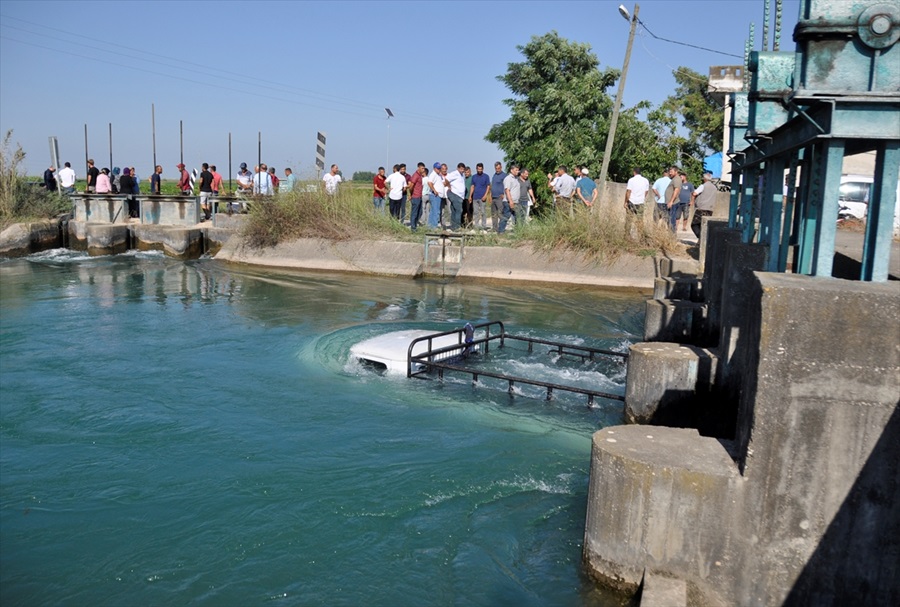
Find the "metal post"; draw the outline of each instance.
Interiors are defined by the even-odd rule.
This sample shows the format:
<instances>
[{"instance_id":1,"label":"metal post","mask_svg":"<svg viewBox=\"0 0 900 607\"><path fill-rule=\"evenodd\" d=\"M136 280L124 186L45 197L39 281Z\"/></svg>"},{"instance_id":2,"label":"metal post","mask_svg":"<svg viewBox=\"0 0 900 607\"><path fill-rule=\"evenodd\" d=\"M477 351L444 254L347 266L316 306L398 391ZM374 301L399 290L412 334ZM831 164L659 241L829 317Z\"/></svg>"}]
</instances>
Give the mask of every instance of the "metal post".
<instances>
[{"instance_id":1,"label":"metal post","mask_svg":"<svg viewBox=\"0 0 900 607\"><path fill-rule=\"evenodd\" d=\"M619 113L623 95L636 27L638 22L639 4L634 4L634 13L630 20L631 24L624 62L621 76L619 82L618 91L614 105L601 168L598 179L597 184L603 194L603 199L605 199L607 174L613 146ZM627 11L620 10L621 14L627 18ZM592 213L594 209L592 206Z\"/></svg>"},{"instance_id":2,"label":"metal post","mask_svg":"<svg viewBox=\"0 0 900 607\"><path fill-rule=\"evenodd\" d=\"M87 171L87 166L89 158L88 145L88 128L86 123L84 126L85 155L85 166ZM85 190L87 192L87 186Z\"/></svg>"},{"instance_id":3,"label":"metal post","mask_svg":"<svg viewBox=\"0 0 900 607\"><path fill-rule=\"evenodd\" d=\"M232 135L229 131L228 138L228 155L229 189L229 193L233 194L232 176L233 172L232 163Z\"/></svg>"},{"instance_id":4,"label":"metal post","mask_svg":"<svg viewBox=\"0 0 900 607\"><path fill-rule=\"evenodd\" d=\"M842 139L832 139L822 142L823 153L824 176L816 201L821 211L817 225L815 251L812 270L813 276L826 277L832 277L838 207L838 197L831 195L839 191L841 173L843 162L845 143Z\"/></svg>"},{"instance_id":5,"label":"metal post","mask_svg":"<svg viewBox=\"0 0 900 607\"><path fill-rule=\"evenodd\" d=\"M113 167L113 162L112 139L112 125L110 122L109 125L109 168L112 173Z\"/></svg>"},{"instance_id":6,"label":"metal post","mask_svg":"<svg viewBox=\"0 0 900 607\"><path fill-rule=\"evenodd\" d=\"M888 280L893 217L896 203L897 189L896 175L900 169L900 144L896 141L885 141L878 144L876 155L874 181L869 201L862 261L861 280L868 281L884 282Z\"/></svg>"},{"instance_id":7,"label":"metal post","mask_svg":"<svg viewBox=\"0 0 900 607\"><path fill-rule=\"evenodd\" d=\"M156 145L155 117L155 105L151 103L151 115L152 137L152 143L153 165L153 172L155 172L157 164Z\"/></svg>"}]
</instances>

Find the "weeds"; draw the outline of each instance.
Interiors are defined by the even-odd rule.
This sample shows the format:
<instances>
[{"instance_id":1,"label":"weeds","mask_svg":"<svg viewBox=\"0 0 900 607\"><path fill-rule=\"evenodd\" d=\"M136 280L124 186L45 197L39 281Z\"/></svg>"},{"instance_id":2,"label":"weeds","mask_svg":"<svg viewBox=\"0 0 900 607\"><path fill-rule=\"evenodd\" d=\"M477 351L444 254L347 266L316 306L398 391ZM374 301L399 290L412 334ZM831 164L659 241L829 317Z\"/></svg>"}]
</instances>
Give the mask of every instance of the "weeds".
<instances>
[{"instance_id":1,"label":"weeds","mask_svg":"<svg viewBox=\"0 0 900 607\"><path fill-rule=\"evenodd\" d=\"M579 213L572 217L565 214L555 214L531 221L523 228L517 228L514 232L515 242L531 244L537 249L546 251L567 250L582 253L589 257L612 261L624 254L646 256L658 253L670 254L683 247L665 222L654 222L647 226L641 218L629 222L620 214L595 213Z\"/></svg>"},{"instance_id":2,"label":"weeds","mask_svg":"<svg viewBox=\"0 0 900 607\"><path fill-rule=\"evenodd\" d=\"M32 184L20 171L20 166L25 158L25 153L18 144L12 150L11 141L13 131L9 130L4 136L0 153L0 230L12 223L51 218L71 209L71 203L57 193L48 191L41 186Z\"/></svg>"}]
</instances>

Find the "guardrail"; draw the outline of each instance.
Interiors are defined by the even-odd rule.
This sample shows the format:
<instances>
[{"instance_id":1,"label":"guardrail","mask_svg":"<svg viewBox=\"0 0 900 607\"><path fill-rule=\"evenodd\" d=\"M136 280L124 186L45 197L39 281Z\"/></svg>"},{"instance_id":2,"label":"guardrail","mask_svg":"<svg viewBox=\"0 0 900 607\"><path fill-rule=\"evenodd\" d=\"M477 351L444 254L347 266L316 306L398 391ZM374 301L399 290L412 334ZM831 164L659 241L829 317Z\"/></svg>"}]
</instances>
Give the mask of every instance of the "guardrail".
<instances>
[{"instance_id":1,"label":"guardrail","mask_svg":"<svg viewBox=\"0 0 900 607\"><path fill-rule=\"evenodd\" d=\"M128 201L134 201L137 205L139 223L147 225L193 226L201 221L201 210L199 197L191 196L163 194L159 195L147 194L131 195L119 194L75 193L70 195L74 205L73 220L91 223L125 223L129 217ZM244 207L255 200L234 196L216 196L209 198L213 208L213 225L215 226L215 215L223 205L240 204Z\"/></svg>"},{"instance_id":2,"label":"guardrail","mask_svg":"<svg viewBox=\"0 0 900 607\"><path fill-rule=\"evenodd\" d=\"M465 339L465 328L451 330L417 338L411 342L408 351L407 377L426 377L435 371L441 381L447 371L472 375L472 385L476 387L480 376L508 381L508 393L513 396L516 383L545 388L547 400L552 400L554 390L586 395L589 407L593 405L595 398L601 398L624 401L624 396L605 392L487 371L455 364L476 347L483 346L483 354L488 354L491 341L499 340L499 347L504 347L507 341L527 342L529 353L533 352L535 344L549 346L548 352L592 361L601 356L619 359L623 362L627 361L629 354L605 349L575 345L525 336L507 334L503 323L498 320L474 325L471 339ZM433 340L456 334L459 343L432 349ZM427 351L413 355L416 344L427 342ZM499 327L499 332L491 334L491 327ZM483 336L477 337L479 331L483 332Z\"/></svg>"}]
</instances>

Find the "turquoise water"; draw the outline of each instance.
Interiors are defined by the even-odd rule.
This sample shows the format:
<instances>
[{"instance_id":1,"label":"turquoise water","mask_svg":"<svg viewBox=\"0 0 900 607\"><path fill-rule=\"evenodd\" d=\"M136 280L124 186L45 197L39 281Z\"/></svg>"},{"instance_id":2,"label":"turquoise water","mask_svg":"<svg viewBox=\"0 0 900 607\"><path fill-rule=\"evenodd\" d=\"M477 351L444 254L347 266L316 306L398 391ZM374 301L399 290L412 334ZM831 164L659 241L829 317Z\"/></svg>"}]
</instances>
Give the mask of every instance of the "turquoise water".
<instances>
[{"instance_id":1,"label":"turquoise water","mask_svg":"<svg viewBox=\"0 0 900 607\"><path fill-rule=\"evenodd\" d=\"M4 605L613 605L581 574L581 550L592 431L620 420L621 403L606 400L589 409L581 399L561 397L552 403L520 396L512 399L499 387L472 388L462 377L441 383L381 375L348 359L350 345L379 333L410 328L445 329L472 320L504 319L509 331L621 349L637 339L643 317L642 296L571 287L540 288L253 270L206 260L184 263L146 252L93 259L62 250L0 263L0 603ZM623 394L624 370L615 366L573 364L504 350L493 364L551 380L566 378Z\"/></svg>"}]
</instances>

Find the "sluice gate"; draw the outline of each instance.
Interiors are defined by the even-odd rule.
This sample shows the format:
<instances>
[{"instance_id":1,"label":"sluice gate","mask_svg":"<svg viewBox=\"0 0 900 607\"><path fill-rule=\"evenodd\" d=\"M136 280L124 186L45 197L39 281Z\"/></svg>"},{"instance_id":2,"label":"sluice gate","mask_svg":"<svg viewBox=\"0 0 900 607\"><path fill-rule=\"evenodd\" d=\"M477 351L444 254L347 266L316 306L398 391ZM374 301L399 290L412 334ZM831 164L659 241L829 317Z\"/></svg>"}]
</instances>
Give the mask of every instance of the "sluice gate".
<instances>
[{"instance_id":1,"label":"sluice gate","mask_svg":"<svg viewBox=\"0 0 900 607\"><path fill-rule=\"evenodd\" d=\"M547 353L565 357L578 358L583 362L597 360L601 358L610 358L622 364L626 363L629 354L605 349L595 348L507 333L502 321L492 321L473 325L469 324L462 328L431 334L414 339L409 345L407 360L407 377L428 378L435 374L442 381L446 372L470 374L473 386L477 386L479 378L484 377L508 382L508 394L513 395L516 384L535 386L545 389L547 400L552 400L555 391L575 393L586 396L588 406L592 406L596 398L601 398L624 401L624 396L575 386L549 382L481 369L470 362L470 355L478 352L484 356L488 355L492 346L502 348L509 342L526 343L527 353L533 353L536 347L547 347ZM455 341L457 342L439 347L434 345L439 339L444 343ZM423 351L415 346L422 343L426 345Z\"/></svg>"}]
</instances>

